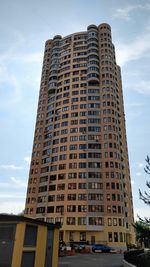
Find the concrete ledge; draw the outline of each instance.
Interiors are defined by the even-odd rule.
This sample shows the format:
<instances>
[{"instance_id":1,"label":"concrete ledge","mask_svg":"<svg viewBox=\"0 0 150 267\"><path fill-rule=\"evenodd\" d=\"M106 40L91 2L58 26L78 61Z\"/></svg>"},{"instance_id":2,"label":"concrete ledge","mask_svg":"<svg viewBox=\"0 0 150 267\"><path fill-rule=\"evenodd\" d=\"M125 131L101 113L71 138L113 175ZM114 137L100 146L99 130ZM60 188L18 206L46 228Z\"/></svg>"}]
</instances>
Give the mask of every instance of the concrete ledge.
<instances>
[{"instance_id":1,"label":"concrete ledge","mask_svg":"<svg viewBox=\"0 0 150 267\"><path fill-rule=\"evenodd\" d=\"M126 267L136 267L136 266L124 260L123 261L123 266Z\"/></svg>"}]
</instances>

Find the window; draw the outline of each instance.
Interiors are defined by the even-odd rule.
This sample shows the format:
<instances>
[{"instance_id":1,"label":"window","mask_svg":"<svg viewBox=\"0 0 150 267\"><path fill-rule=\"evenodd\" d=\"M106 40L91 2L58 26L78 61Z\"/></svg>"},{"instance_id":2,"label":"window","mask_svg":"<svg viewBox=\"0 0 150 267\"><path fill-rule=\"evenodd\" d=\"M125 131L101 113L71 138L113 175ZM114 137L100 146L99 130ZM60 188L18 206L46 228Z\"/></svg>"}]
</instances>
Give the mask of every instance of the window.
<instances>
[{"instance_id":1,"label":"window","mask_svg":"<svg viewBox=\"0 0 150 267\"><path fill-rule=\"evenodd\" d=\"M86 225L86 217L78 217L78 225Z\"/></svg>"},{"instance_id":2,"label":"window","mask_svg":"<svg viewBox=\"0 0 150 267\"><path fill-rule=\"evenodd\" d=\"M72 144L71 146L70 144L70 150L77 150L77 145L76 144Z\"/></svg>"},{"instance_id":3,"label":"window","mask_svg":"<svg viewBox=\"0 0 150 267\"><path fill-rule=\"evenodd\" d=\"M91 182L89 183L88 184L88 188L91 189L103 189L103 184L101 183Z\"/></svg>"},{"instance_id":4,"label":"window","mask_svg":"<svg viewBox=\"0 0 150 267\"><path fill-rule=\"evenodd\" d=\"M51 180L49 181L55 181L57 176L55 175L50 175L49 179Z\"/></svg>"},{"instance_id":5,"label":"window","mask_svg":"<svg viewBox=\"0 0 150 267\"><path fill-rule=\"evenodd\" d=\"M86 212L87 210L87 206L85 205L79 205L78 208L78 212Z\"/></svg>"},{"instance_id":6,"label":"window","mask_svg":"<svg viewBox=\"0 0 150 267\"><path fill-rule=\"evenodd\" d=\"M104 221L102 217L89 217L89 225L104 225Z\"/></svg>"},{"instance_id":7,"label":"window","mask_svg":"<svg viewBox=\"0 0 150 267\"><path fill-rule=\"evenodd\" d=\"M80 241L86 241L86 232L80 232Z\"/></svg>"},{"instance_id":8,"label":"window","mask_svg":"<svg viewBox=\"0 0 150 267\"><path fill-rule=\"evenodd\" d=\"M69 183L68 185L68 189L76 189L76 183Z\"/></svg>"},{"instance_id":9,"label":"window","mask_svg":"<svg viewBox=\"0 0 150 267\"><path fill-rule=\"evenodd\" d=\"M38 202L39 203L46 202L46 196L42 196L38 197L37 203ZM31 203L35 203L36 201L36 199L34 197L32 200L31 198ZM28 201L28 203L29 203L29 202Z\"/></svg>"},{"instance_id":10,"label":"window","mask_svg":"<svg viewBox=\"0 0 150 267\"><path fill-rule=\"evenodd\" d=\"M89 205L88 207L88 211L91 212L104 212L104 206L102 205Z\"/></svg>"},{"instance_id":11,"label":"window","mask_svg":"<svg viewBox=\"0 0 150 267\"><path fill-rule=\"evenodd\" d=\"M107 206L107 212L110 213L111 213L111 206Z\"/></svg>"},{"instance_id":12,"label":"window","mask_svg":"<svg viewBox=\"0 0 150 267\"><path fill-rule=\"evenodd\" d=\"M79 183L78 185L78 189L86 189L87 188L87 184L85 183Z\"/></svg>"},{"instance_id":13,"label":"window","mask_svg":"<svg viewBox=\"0 0 150 267\"><path fill-rule=\"evenodd\" d=\"M88 149L101 149L101 144L96 144L92 143L90 144L89 142L88 147Z\"/></svg>"},{"instance_id":14,"label":"window","mask_svg":"<svg viewBox=\"0 0 150 267\"><path fill-rule=\"evenodd\" d=\"M83 150L87 148L86 145L87 144L79 144L79 149L82 149Z\"/></svg>"},{"instance_id":15,"label":"window","mask_svg":"<svg viewBox=\"0 0 150 267\"><path fill-rule=\"evenodd\" d=\"M116 194L112 194L112 201L116 201Z\"/></svg>"},{"instance_id":16,"label":"window","mask_svg":"<svg viewBox=\"0 0 150 267\"><path fill-rule=\"evenodd\" d=\"M112 226L112 218L108 218L108 226Z\"/></svg>"},{"instance_id":17,"label":"window","mask_svg":"<svg viewBox=\"0 0 150 267\"><path fill-rule=\"evenodd\" d=\"M103 201L103 194L99 194L91 193L88 195L88 199L91 200L99 200Z\"/></svg>"},{"instance_id":18,"label":"window","mask_svg":"<svg viewBox=\"0 0 150 267\"><path fill-rule=\"evenodd\" d=\"M89 153L88 154L88 158L101 158L102 157L102 153L99 153L91 152Z\"/></svg>"},{"instance_id":19,"label":"window","mask_svg":"<svg viewBox=\"0 0 150 267\"><path fill-rule=\"evenodd\" d=\"M30 267L34 267L35 261L35 251L29 251L31 252L23 251L21 263L21 267L26 267L26 266Z\"/></svg>"},{"instance_id":20,"label":"window","mask_svg":"<svg viewBox=\"0 0 150 267\"><path fill-rule=\"evenodd\" d=\"M60 141L62 143L66 143L67 141L67 137L63 137L65 138L61 138Z\"/></svg>"},{"instance_id":21,"label":"window","mask_svg":"<svg viewBox=\"0 0 150 267\"><path fill-rule=\"evenodd\" d=\"M84 141L87 140L87 136L85 135L80 135L79 138L80 141Z\"/></svg>"},{"instance_id":22,"label":"window","mask_svg":"<svg viewBox=\"0 0 150 267\"><path fill-rule=\"evenodd\" d=\"M77 133L78 132L78 128L71 128L70 131L70 133Z\"/></svg>"},{"instance_id":23,"label":"window","mask_svg":"<svg viewBox=\"0 0 150 267\"><path fill-rule=\"evenodd\" d=\"M48 196L48 202L54 202L55 200L55 195L52 195Z\"/></svg>"},{"instance_id":24,"label":"window","mask_svg":"<svg viewBox=\"0 0 150 267\"><path fill-rule=\"evenodd\" d=\"M113 218L113 226L117 226L117 218Z\"/></svg>"},{"instance_id":25,"label":"window","mask_svg":"<svg viewBox=\"0 0 150 267\"><path fill-rule=\"evenodd\" d=\"M64 194L60 194L56 196L56 201L64 201L65 197L65 195Z\"/></svg>"},{"instance_id":26,"label":"window","mask_svg":"<svg viewBox=\"0 0 150 267\"><path fill-rule=\"evenodd\" d=\"M57 190L65 190L65 184L58 184L57 186Z\"/></svg>"},{"instance_id":27,"label":"window","mask_svg":"<svg viewBox=\"0 0 150 267\"><path fill-rule=\"evenodd\" d=\"M66 134L68 133L68 129L65 129L61 130L61 135Z\"/></svg>"},{"instance_id":28,"label":"window","mask_svg":"<svg viewBox=\"0 0 150 267\"><path fill-rule=\"evenodd\" d=\"M100 132L101 130L101 128L99 127L93 126L89 126L88 129L89 132Z\"/></svg>"},{"instance_id":29,"label":"window","mask_svg":"<svg viewBox=\"0 0 150 267\"><path fill-rule=\"evenodd\" d=\"M101 168L102 167L102 163L100 162L88 162L88 168Z\"/></svg>"},{"instance_id":30,"label":"window","mask_svg":"<svg viewBox=\"0 0 150 267\"><path fill-rule=\"evenodd\" d=\"M107 194L106 199L107 197L107 201L110 201L110 194Z\"/></svg>"},{"instance_id":31,"label":"window","mask_svg":"<svg viewBox=\"0 0 150 267\"><path fill-rule=\"evenodd\" d=\"M86 158L87 154L86 156L86 153L79 153L79 158Z\"/></svg>"},{"instance_id":32,"label":"window","mask_svg":"<svg viewBox=\"0 0 150 267\"><path fill-rule=\"evenodd\" d=\"M55 191L56 189L56 185L50 185L49 187L49 191Z\"/></svg>"},{"instance_id":33,"label":"window","mask_svg":"<svg viewBox=\"0 0 150 267\"><path fill-rule=\"evenodd\" d=\"M39 192L46 192L47 190L47 186L40 186L39 188Z\"/></svg>"},{"instance_id":34,"label":"window","mask_svg":"<svg viewBox=\"0 0 150 267\"><path fill-rule=\"evenodd\" d=\"M56 206L56 213L61 213L63 216L64 210L64 206Z\"/></svg>"},{"instance_id":35,"label":"window","mask_svg":"<svg viewBox=\"0 0 150 267\"><path fill-rule=\"evenodd\" d=\"M87 173L83 172L79 172L79 178L82 179L86 179L87 177Z\"/></svg>"},{"instance_id":36,"label":"window","mask_svg":"<svg viewBox=\"0 0 150 267\"><path fill-rule=\"evenodd\" d=\"M87 128L85 127L80 127L79 131L81 132L79 133L84 133L85 135Z\"/></svg>"},{"instance_id":37,"label":"window","mask_svg":"<svg viewBox=\"0 0 150 267\"><path fill-rule=\"evenodd\" d=\"M34 247L36 246L37 236L37 226L29 225L27 224L26 226L24 238L24 246L30 246Z\"/></svg>"},{"instance_id":38,"label":"window","mask_svg":"<svg viewBox=\"0 0 150 267\"><path fill-rule=\"evenodd\" d=\"M102 178L102 173L100 172L89 172L88 174L88 178Z\"/></svg>"},{"instance_id":39,"label":"window","mask_svg":"<svg viewBox=\"0 0 150 267\"><path fill-rule=\"evenodd\" d=\"M80 122L80 124L86 124L87 122L87 120L85 119L81 119Z\"/></svg>"},{"instance_id":40,"label":"window","mask_svg":"<svg viewBox=\"0 0 150 267\"><path fill-rule=\"evenodd\" d=\"M78 112L72 112L71 115L71 117L78 117Z\"/></svg>"},{"instance_id":41,"label":"window","mask_svg":"<svg viewBox=\"0 0 150 267\"><path fill-rule=\"evenodd\" d=\"M47 208L47 213L54 213L54 206L50 206L48 207Z\"/></svg>"},{"instance_id":42,"label":"window","mask_svg":"<svg viewBox=\"0 0 150 267\"><path fill-rule=\"evenodd\" d=\"M67 225L75 225L75 217L67 217Z\"/></svg>"},{"instance_id":43,"label":"window","mask_svg":"<svg viewBox=\"0 0 150 267\"><path fill-rule=\"evenodd\" d=\"M74 205L68 205L67 208L67 212L76 212L76 206Z\"/></svg>"},{"instance_id":44,"label":"window","mask_svg":"<svg viewBox=\"0 0 150 267\"><path fill-rule=\"evenodd\" d=\"M59 170L67 169L66 168L66 164L59 164Z\"/></svg>"},{"instance_id":45,"label":"window","mask_svg":"<svg viewBox=\"0 0 150 267\"><path fill-rule=\"evenodd\" d=\"M60 146L60 152L65 151L67 150L67 146Z\"/></svg>"},{"instance_id":46,"label":"window","mask_svg":"<svg viewBox=\"0 0 150 267\"><path fill-rule=\"evenodd\" d=\"M121 232L119 233L120 241L121 242L123 242L123 233Z\"/></svg>"},{"instance_id":47,"label":"window","mask_svg":"<svg viewBox=\"0 0 150 267\"><path fill-rule=\"evenodd\" d=\"M113 214L114 213L118 212L117 211L117 208L114 204L112 207Z\"/></svg>"},{"instance_id":48,"label":"window","mask_svg":"<svg viewBox=\"0 0 150 267\"><path fill-rule=\"evenodd\" d=\"M75 162L73 163L69 163L69 169L76 169L77 167L77 163Z\"/></svg>"},{"instance_id":49,"label":"window","mask_svg":"<svg viewBox=\"0 0 150 267\"><path fill-rule=\"evenodd\" d=\"M87 195L85 194L78 194L78 200L87 200Z\"/></svg>"},{"instance_id":50,"label":"window","mask_svg":"<svg viewBox=\"0 0 150 267\"><path fill-rule=\"evenodd\" d=\"M59 173L58 176L58 180L62 180L65 179L65 174L63 174Z\"/></svg>"},{"instance_id":51,"label":"window","mask_svg":"<svg viewBox=\"0 0 150 267\"><path fill-rule=\"evenodd\" d=\"M116 232L114 232L114 242L118 242L118 233Z\"/></svg>"},{"instance_id":52,"label":"window","mask_svg":"<svg viewBox=\"0 0 150 267\"><path fill-rule=\"evenodd\" d=\"M78 141L78 136L70 136L70 140L71 142L74 141Z\"/></svg>"},{"instance_id":53,"label":"window","mask_svg":"<svg viewBox=\"0 0 150 267\"><path fill-rule=\"evenodd\" d=\"M56 217L55 219L55 223L59 223L58 222L62 224L63 224L63 218L61 217Z\"/></svg>"},{"instance_id":54,"label":"window","mask_svg":"<svg viewBox=\"0 0 150 267\"><path fill-rule=\"evenodd\" d=\"M72 200L70 201L75 200L76 200L76 194L68 194L68 200Z\"/></svg>"},{"instance_id":55,"label":"window","mask_svg":"<svg viewBox=\"0 0 150 267\"><path fill-rule=\"evenodd\" d=\"M108 235L108 240L109 242L113 242L112 236L112 232L109 232Z\"/></svg>"},{"instance_id":56,"label":"window","mask_svg":"<svg viewBox=\"0 0 150 267\"><path fill-rule=\"evenodd\" d=\"M77 177L77 173L69 173L68 175L68 179L76 179Z\"/></svg>"},{"instance_id":57,"label":"window","mask_svg":"<svg viewBox=\"0 0 150 267\"><path fill-rule=\"evenodd\" d=\"M79 168L86 168L86 162L79 162Z\"/></svg>"}]
</instances>

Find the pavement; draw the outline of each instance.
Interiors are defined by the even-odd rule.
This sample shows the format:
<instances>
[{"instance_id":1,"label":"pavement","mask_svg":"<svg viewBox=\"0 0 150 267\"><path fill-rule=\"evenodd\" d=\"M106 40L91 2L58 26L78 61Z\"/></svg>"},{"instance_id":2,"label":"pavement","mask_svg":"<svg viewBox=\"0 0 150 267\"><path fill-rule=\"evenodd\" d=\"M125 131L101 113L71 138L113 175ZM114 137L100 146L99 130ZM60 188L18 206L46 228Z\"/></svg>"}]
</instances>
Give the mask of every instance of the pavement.
<instances>
[{"instance_id":1,"label":"pavement","mask_svg":"<svg viewBox=\"0 0 150 267\"><path fill-rule=\"evenodd\" d=\"M100 253L92 253L90 254L76 254L73 256L69 256L59 257L59 262L58 267L123 267L122 261L123 259L123 255L121 254Z\"/></svg>"}]
</instances>

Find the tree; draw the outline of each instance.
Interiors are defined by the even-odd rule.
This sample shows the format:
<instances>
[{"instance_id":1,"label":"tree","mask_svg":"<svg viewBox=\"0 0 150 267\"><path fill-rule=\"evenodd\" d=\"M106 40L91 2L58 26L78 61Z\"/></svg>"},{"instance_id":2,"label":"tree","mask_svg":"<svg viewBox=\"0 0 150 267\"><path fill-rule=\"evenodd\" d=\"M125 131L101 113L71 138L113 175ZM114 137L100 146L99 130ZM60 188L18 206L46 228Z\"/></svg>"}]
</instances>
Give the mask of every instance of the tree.
<instances>
[{"instance_id":1,"label":"tree","mask_svg":"<svg viewBox=\"0 0 150 267\"><path fill-rule=\"evenodd\" d=\"M140 244L142 247L144 243L144 247L150 247L150 229L149 225L145 222L143 222L140 220L138 221L134 224L134 226L136 230L136 236L137 240Z\"/></svg>"},{"instance_id":2,"label":"tree","mask_svg":"<svg viewBox=\"0 0 150 267\"><path fill-rule=\"evenodd\" d=\"M150 194L145 191L144 190L144 194L142 193L140 189L139 190L139 196L142 201L144 201L145 204L150 206ZM144 170L148 175L150 175L150 159L148 155L146 159L145 159L147 163L146 168L145 166ZM147 222L146 223L150 224L150 218L146 218L142 219L141 218L139 219L143 222ZM146 181L146 185L150 190L150 182L148 181Z\"/></svg>"},{"instance_id":3,"label":"tree","mask_svg":"<svg viewBox=\"0 0 150 267\"><path fill-rule=\"evenodd\" d=\"M145 218L143 219L139 216L138 215L139 220L134 224L135 230L136 228L136 233L137 241L142 245L144 244L145 247L150 247L150 218ZM145 204L150 206L150 194L148 194L145 190L143 194L139 188L139 197ZM147 174L150 175L150 159L148 155L146 159L146 167L144 169ZM146 184L149 189L150 189L150 182L147 181Z\"/></svg>"}]
</instances>

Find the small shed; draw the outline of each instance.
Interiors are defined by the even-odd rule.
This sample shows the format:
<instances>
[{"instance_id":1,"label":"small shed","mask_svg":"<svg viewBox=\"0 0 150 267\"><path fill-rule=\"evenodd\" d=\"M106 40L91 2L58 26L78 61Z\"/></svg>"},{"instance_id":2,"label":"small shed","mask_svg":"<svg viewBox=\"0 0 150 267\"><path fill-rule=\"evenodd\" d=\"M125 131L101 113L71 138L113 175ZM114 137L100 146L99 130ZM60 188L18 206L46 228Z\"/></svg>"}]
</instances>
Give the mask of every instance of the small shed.
<instances>
[{"instance_id":1,"label":"small shed","mask_svg":"<svg viewBox=\"0 0 150 267\"><path fill-rule=\"evenodd\" d=\"M0 214L0 266L5 267L58 267L58 256L59 236L59 232L60 224L54 224L45 222L35 219L28 218L28 217L12 215L6 215Z\"/></svg>"}]
</instances>

